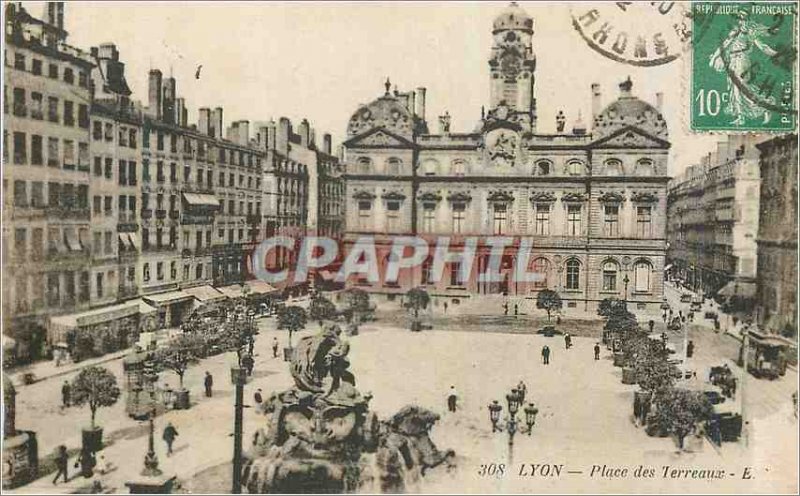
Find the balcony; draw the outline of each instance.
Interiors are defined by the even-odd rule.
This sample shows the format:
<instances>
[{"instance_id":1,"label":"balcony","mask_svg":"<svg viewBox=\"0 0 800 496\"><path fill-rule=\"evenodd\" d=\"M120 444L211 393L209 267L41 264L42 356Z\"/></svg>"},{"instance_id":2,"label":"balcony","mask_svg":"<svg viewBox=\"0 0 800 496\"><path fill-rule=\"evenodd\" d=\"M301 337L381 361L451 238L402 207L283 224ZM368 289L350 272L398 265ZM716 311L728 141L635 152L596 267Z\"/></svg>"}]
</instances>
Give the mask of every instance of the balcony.
<instances>
[{"instance_id":1,"label":"balcony","mask_svg":"<svg viewBox=\"0 0 800 496\"><path fill-rule=\"evenodd\" d=\"M167 215L167 211L163 209L158 209L155 211L156 217L156 219L160 219L161 220L165 219Z\"/></svg>"},{"instance_id":2,"label":"balcony","mask_svg":"<svg viewBox=\"0 0 800 496\"><path fill-rule=\"evenodd\" d=\"M163 175L157 175L157 182L160 183L164 183L166 180L165 176Z\"/></svg>"},{"instance_id":3,"label":"balcony","mask_svg":"<svg viewBox=\"0 0 800 496\"><path fill-rule=\"evenodd\" d=\"M147 220L147 219L151 219L153 215L153 210L151 209L142 209L141 212L141 218Z\"/></svg>"},{"instance_id":4,"label":"balcony","mask_svg":"<svg viewBox=\"0 0 800 496\"><path fill-rule=\"evenodd\" d=\"M181 218L181 225L208 225L212 224L214 219L213 215L195 215L184 213Z\"/></svg>"},{"instance_id":5,"label":"balcony","mask_svg":"<svg viewBox=\"0 0 800 496\"><path fill-rule=\"evenodd\" d=\"M180 217L180 212L177 210L170 210L169 213L169 218L173 220L178 220Z\"/></svg>"},{"instance_id":6,"label":"balcony","mask_svg":"<svg viewBox=\"0 0 800 496\"><path fill-rule=\"evenodd\" d=\"M123 299L135 297L139 295L139 287L136 285L132 285L128 286L118 286L118 298Z\"/></svg>"},{"instance_id":7,"label":"balcony","mask_svg":"<svg viewBox=\"0 0 800 496\"><path fill-rule=\"evenodd\" d=\"M52 218L82 220L90 220L90 208L77 208L55 207L47 207L46 209L47 217Z\"/></svg>"},{"instance_id":8,"label":"balcony","mask_svg":"<svg viewBox=\"0 0 800 496\"><path fill-rule=\"evenodd\" d=\"M32 220L45 218L47 214L47 209L43 206L16 205L11 209L6 209L11 211L12 219L28 219Z\"/></svg>"}]
</instances>

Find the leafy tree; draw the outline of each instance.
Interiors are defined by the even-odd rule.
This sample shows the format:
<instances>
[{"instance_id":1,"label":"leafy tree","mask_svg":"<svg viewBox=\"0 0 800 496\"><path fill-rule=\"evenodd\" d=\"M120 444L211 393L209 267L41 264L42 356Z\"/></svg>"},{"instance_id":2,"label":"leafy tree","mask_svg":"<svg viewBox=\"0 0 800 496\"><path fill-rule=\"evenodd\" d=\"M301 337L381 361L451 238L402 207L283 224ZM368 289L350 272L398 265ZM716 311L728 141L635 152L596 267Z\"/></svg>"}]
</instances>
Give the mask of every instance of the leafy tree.
<instances>
[{"instance_id":1,"label":"leafy tree","mask_svg":"<svg viewBox=\"0 0 800 496\"><path fill-rule=\"evenodd\" d=\"M367 292L359 288L350 288L343 293L345 302L348 308L352 313L354 315L359 315L367 312L370 310L369 295Z\"/></svg>"},{"instance_id":2,"label":"leafy tree","mask_svg":"<svg viewBox=\"0 0 800 496\"><path fill-rule=\"evenodd\" d=\"M71 398L75 405L79 406L88 405L91 412L91 426L93 430L96 427L95 422L96 414L98 407L110 407L116 403L121 393L117 383L116 377L106 368L95 366L90 366L81 370L77 377L72 381L71 388Z\"/></svg>"},{"instance_id":3,"label":"leafy tree","mask_svg":"<svg viewBox=\"0 0 800 496\"><path fill-rule=\"evenodd\" d=\"M206 337L206 342L215 343L219 345L224 351L235 351L240 362L241 361L243 349L255 335L256 329L255 324L243 318L236 318L232 321L223 321L218 328L211 328L212 335Z\"/></svg>"},{"instance_id":4,"label":"leafy tree","mask_svg":"<svg viewBox=\"0 0 800 496\"><path fill-rule=\"evenodd\" d=\"M430 303L430 297L427 291L424 288L418 287L409 290L406 295L406 301L405 305L407 309L413 310L415 319L418 319L420 310L426 309Z\"/></svg>"},{"instance_id":5,"label":"leafy tree","mask_svg":"<svg viewBox=\"0 0 800 496\"><path fill-rule=\"evenodd\" d=\"M289 347L291 347L292 337L293 333L305 328L307 320L306 310L301 307L297 306L287 306L278 315L278 329L284 329L289 331Z\"/></svg>"},{"instance_id":6,"label":"leafy tree","mask_svg":"<svg viewBox=\"0 0 800 496\"><path fill-rule=\"evenodd\" d=\"M183 382L185 373L190 365L196 362L204 344L204 340L197 334L184 332L175 337L165 348L159 349L155 355L155 362L160 369L165 369L170 370L178 375L180 389L183 389Z\"/></svg>"},{"instance_id":7,"label":"leafy tree","mask_svg":"<svg viewBox=\"0 0 800 496\"><path fill-rule=\"evenodd\" d=\"M628 311L625 305L615 305L612 311L606 318L606 322L603 328L607 331L623 333L624 334L639 331L639 327L635 315Z\"/></svg>"},{"instance_id":8,"label":"leafy tree","mask_svg":"<svg viewBox=\"0 0 800 496\"><path fill-rule=\"evenodd\" d=\"M613 314L617 312L621 307L625 307L626 305L624 301L614 297L606 298L601 301L598 307L598 315L605 317L609 317Z\"/></svg>"},{"instance_id":9,"label":"leafy tree","mask_svg":"<svg viewBox=\"0 0 800 496\"><path fill-rule=\"evenodd\" d=\"M558 293L553 290L545 289L538 293L536 305L537 309L544 309L547 313L549 323L550 321L552 312L561 309L563 305L562 301Z\"/></svg>"},{"instance_id":10,"label":"leafy tree","mask_svg":"<svg viewBox=\"0 0 800 496\"><path fill-rule=\"evenodd\" d=\"M662 424L667 430L678 438L679 447L683 449L685 437L693 431L698 423L710 419L713 413L713 406L701 391L692 391L684 389L670 389L657 399L657 406L654 421Z\"/></svg>"},{"instance_id":11,"label":"leafy tree","mask_svg":"<svg viewBox=\"0 0 800 496\"><path fill-rule=\"evenodd\" d=\"M643 390L659 395L673 386L675 379L673 375L674 367L668 360L667 355L662 344L649 338L638 338L632 354L632 362L637 382Z\"/></svg>"},{"instance_id":12,"label":"leafy tree","mask_svg":"<svg viewBox=\"0 0 800 496\"><path fill-rule=\"evenodd\" d=\"M309 315L310 319L318 321L321 327L324 320L331 320L336 316L337 312L336 306L328 299L321 295L316 295L311 301L309 308Z\"/></svg>"}]
</instances>

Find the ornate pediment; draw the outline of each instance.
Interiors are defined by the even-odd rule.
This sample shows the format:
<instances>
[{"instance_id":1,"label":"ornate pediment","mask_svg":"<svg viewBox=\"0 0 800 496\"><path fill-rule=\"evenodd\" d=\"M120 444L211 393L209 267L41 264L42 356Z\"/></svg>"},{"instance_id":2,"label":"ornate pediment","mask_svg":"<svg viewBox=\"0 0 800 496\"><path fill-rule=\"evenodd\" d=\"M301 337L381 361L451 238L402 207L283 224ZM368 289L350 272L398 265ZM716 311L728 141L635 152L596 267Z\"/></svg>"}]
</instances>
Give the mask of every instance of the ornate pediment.
<instances>
[{"instance_id":1,"label":"ornate pediment","mask_svg":"<svg viewBox=\"0 0 800 496\"><path fill-rule=\"evenodd\" d=\"M384 127L376 127L378 128L368 129L363 133L348 140L343 144L349 148L363 147L386 148L409 148L414 147L413 143L404 137Z\"/></svg>"},{"instance_id":2,"label":"ornate pediment","mask_svg":"<svg viewBox=\"0 0 800 496\"><path fill-rule=\"evenodd\" d=\"M658 201L657 195L651 192L637 192L632 195L632 201L643 203L654 203Z\"/></svg>"},{"instance_id":3,"label":"ornate pediment","mask_svg":"<svg viewBox=\"0 0 800 496\"><path fill-rule=\"evenodd\" d=\"M468 202L472 200L472 196L467 192L459 191L457 192L452 192L447 196L447 200L451 202Z\"/></svg>"},{"instance_id":4,"label":"ornate pediment","mask_svg":"<svg viewBox=\"0 0 800 496\"><path fill-rule=\"evenodd\" d=\"M499 190L490 191L487 199L491 202L513 202L514 198L513 194L509 191Z\"/></svg>"},{"instance_id":5,"label":"ornate pediment","mask_svg":"<svg viewBox=\"0 0 800 496\"><path fill-rule=\"evenodd\" d=\"M407 196L402 193L394 191L393 191L382 194L382 199L387 200L404 200Z\"/></svg>"},{"instance_id":6,"label":"ornate pediment","mask_svg":"<svg viewBox=\"0 0 800 496\"><path fill-rule=\"evenodd\" d=\"M428 191L420 193L417 197L418 201L425 202L439 202L442 198L438 192L434 191Z\"/></svg>"},{"instance_id":7,"label":"ornate pediment","mask_svg":"<svg viewBox=\"0 0 800 496\"><path fill-rule=\"evenodd\" d=\"M603 192L598 198L599 202L610 203L620 203L624 201L623 195L617 192Z\"/></svg>"},{"instance_id":8,"label":"ornate pediment","mask_svg":"<svg viewBox=\"0 0 800 496\"><path fill-rule=\"evenodd\" d=\"M371 192L363 190L359 190L361 191L358 191L353 194L353 198L359 200L372 200L376 198L376 195Z\"/></svg>"},{"instance_id":9,"label":"ornate pediment","mask_svg":"<svg viewBox=\"0 0 800 496\"><path fill-rule=\"evenodd\" d=\"M562 202L584 202L586 199L586 195L582 193L572 192L564 193L561 198Z\"/></svg>"},{"instance_id":10,"label":"ornate pediment","mask_svg":"<svg viewBox=\"0 0 800 496\"><path fill-rule=\"evenodd\" d=\"M532 202L555 202L556 198L555 194L551 192L545 192L536 192L532 194L530 198Z\"/></svg>"},{"instance_id":11,"label":"ornate pediment","mask_svg":"<svg viewBox=\"0 0 800 496\"><path fill-rule=\"evenodd\" d=\"M645 132L638 128L631 126L627 126L599 140L592 144L592 148L669 148L670 144L665 140Z\"/></svg>"},{"instance_id":12,"label":"ornate pediment","mask_svg":"<svg viewBox=\"0 0 800 496\"><path fill-rule=\"evenodd\" d=\"M390 135L382 131L378 131L360 140L359 145L369 145L390 146L395 147L404 145L398 140Z\"/></svg>"}]
</instances>

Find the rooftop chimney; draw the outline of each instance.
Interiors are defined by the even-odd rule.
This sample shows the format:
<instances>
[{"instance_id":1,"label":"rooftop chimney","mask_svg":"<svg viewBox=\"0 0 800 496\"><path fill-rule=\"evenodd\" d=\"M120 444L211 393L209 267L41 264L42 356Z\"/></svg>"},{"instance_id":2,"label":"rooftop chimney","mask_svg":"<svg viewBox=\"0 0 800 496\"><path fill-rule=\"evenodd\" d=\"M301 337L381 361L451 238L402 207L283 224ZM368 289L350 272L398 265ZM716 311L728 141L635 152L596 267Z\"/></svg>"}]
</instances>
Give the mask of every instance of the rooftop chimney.
<instances>
[{"instance_id":1,"label":"rooftop chimney","mask_svg":"<svg viewBox=\"0 0 800 496\"><path fill-rule=\"evenodd\" d=\"M185 104L185 99L181 97L175 99L175 108L176 124L180 126L185 127L186 126L186 122L184 118L184 114L186 113Z\"/></svg>"},{"instance_id":2,"label":"rooftop chimney","mask_svg":"<svg viewBox=\"0 0 800 496\"><path fill-rule=\"evenodd\" d=\"M420 119L425 120L425 104L426 88L422 87L418 87L416 91L417 91L416 98L416 114Z\"/></svg>"},{"instance_id":3,"label":"rooftop chimney","mask_svg":"<svg viewBox=\"0 0 800 496\"><path fill-rule=\"evenodd\" d=\"M63 30L64 28L64 2L55 2L49 1L45 3L45 13L44 18L47 23L55 26Z\"/></svg>"},{"instance_id":4,"label":"rooftop chimney","mask_svg":"<svg viewBox=\"0 0 800 496\"><path fill-rule=\"evenodd\" d=\"M276 150L277 141L276 143L277 136L277 126L275 122L271 119L267 125L267 132L265 141L266 149L269 150Z\"/></svg>"},{"instance_id":5,"label":"rooftop chimney","mask_svg":"<svg viewBox=\"0 0 800 496\"><path fill-rule=\"evenodd\" d=\"M328 133L324 133L323 136L323 152L329 155L331 155L332 147L332 138L330 134Z\"/></svg>"},{"instance_id":6,"label":"rooftop chimney","mask_svg":"<svg viewBox=\"0 0 800 496\"><path fill-rule=\"evenodd\" d=\"M209 135L213 137L222 138L224 137L223 130L224 130L223 123L223 109L220 107L216 107L211 113L210 123L209 127L210 127Z\"/></svg>"},{"instance_id":7,"label":"rooftop chimney","mask_svg":"<svg viewBox=\"0 0 800 496\"><path fill-rule=\"evenodd\" d=\"M174 77L169 77L164 80L162 96L162 104L163 108L162 115L165 122L172 124L178 123L177 122L175 110L176 86L176 81Z\"/></svg>"},{"instance_id":8,"label":"rooftop chimney","mask_svg":"<svg viewBox=\"0 0 800 496\"><path fill-rule=\"evenodd\" d=\"M199 109L199 115L198 130L201 134L206 135L210 135L210 109L205 107Z\"/></svg>"},{"instance_id":9,"label":"rooftop chimney","mask_svg":"<svg viewBox=\"0 0 800 496\"><path fill-rule=\"evenodd\" d=\"M298 133L300 137L300 143L301 147L305 148L309 148L309 137L310 127L309 123L307 119L303 119L298 127Z\"/></svg>"},{"instance_id":10,"label":"rooftop chimney","mask_svg":"<svg viewBox=\"0 0 800 496\"><path fill-rule=\"evenodd\" d=\"M153 69L149 71L148 110L151 116L160 121L162 117L162 72L158 69Z\"/></svg>"},{"instance_id":11,"label":"rooftop chimney","mask_svg":"<svg viewBox=\"0 0 800 496\"><path fill-rule=\"evenodd\" d=\"M239 123L239 127L238 134L239 144L246 147L249 143L249 120L240 120Z\"/></svg>"},{"instance_id":12,"label":"rooftop chimney","mask_svg":"<svg viewBox=\"0 0 800 496\"><path fill-rule=\"evenodd\" d=\"M284 155L288 154L289 146L289 140L291 132L291 123L289 119L285 117L280 117L278 124L278 128L276 134L276 142L275 147L276 151Z\"/></svg>"}]
</instances>

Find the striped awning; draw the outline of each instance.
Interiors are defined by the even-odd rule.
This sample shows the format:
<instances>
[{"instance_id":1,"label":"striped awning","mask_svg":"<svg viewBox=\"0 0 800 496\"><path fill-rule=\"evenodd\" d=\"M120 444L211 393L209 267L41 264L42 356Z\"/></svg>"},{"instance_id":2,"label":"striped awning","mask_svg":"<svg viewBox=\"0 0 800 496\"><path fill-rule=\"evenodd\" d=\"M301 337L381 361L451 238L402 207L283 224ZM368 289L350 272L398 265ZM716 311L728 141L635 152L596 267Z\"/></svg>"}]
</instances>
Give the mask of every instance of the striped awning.
<instances>
[{"instance_id":1,"label":"striped awning","mask_svg":"<svg viewBox=\"0 0 800 496\"><path fill-rule=\"evenodd\" d=\"M219 200L215 196L207 194L189 193L183 193L183 197L186 202L190 205L197 206L202 206L220 208Z\"/></svg>"},{"instance_id":2,"label":"striped awning","mask_svg":"<svg viewBox=\"0 0 800 496\"><path fill-rule=\"evenodd\" d=\"M201 286L197 286L183 289L183 291L191 295L201 302L208 302L227 298L227 295L208 285Z\"/></svg>"},{"instance_id":3,"label":"striped awning","mask_svg":"<svg viewBox=\"0 0 800 496\"><path fill-rule=\"evenodd\" d=\"M193 296L181 290L173 291L143 296L144 300L149 303L158 306L168 305L193 299Z\"/></svg>"}]
</instances>

